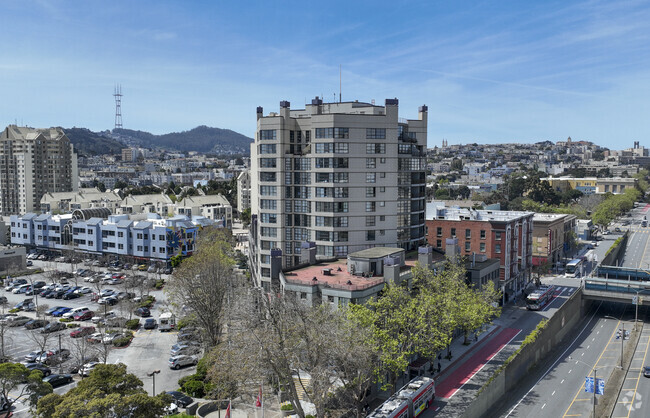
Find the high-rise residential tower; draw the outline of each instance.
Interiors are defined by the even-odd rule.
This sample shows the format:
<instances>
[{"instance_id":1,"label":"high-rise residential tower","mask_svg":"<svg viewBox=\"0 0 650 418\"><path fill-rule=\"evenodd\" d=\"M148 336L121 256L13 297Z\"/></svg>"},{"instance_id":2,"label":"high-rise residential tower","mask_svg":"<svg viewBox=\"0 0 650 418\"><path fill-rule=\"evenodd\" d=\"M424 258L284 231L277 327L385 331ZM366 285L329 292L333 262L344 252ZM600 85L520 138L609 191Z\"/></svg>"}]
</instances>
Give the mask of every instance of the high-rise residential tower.
<instances>
[{"instance_id":1,"label":"high-rise residential tower","mask_svg":"<svg viewBox=\"0 0 650 418\"><path fill-rule=\"evenodd\" d=\"M398 118L398 99L387 99L384 106L358 102L325 103L317 97L303 109L291 110L289 101L280 101L280 112L264 116L262 107L257 108L257 128L255 141L251 146L251 268L256 284L268 287L278 268L286 269L302 264L301 247L315 245L317 258L343 257L349 253L376 246L384 246L414 249L425 243L425 207L427 123L427 106L420 106L417 120Z\"/></svg>"},{"instance_id":2,"label":"high-rise residential tower","mask_svg":"<svg viewBox=\"0 0 650 418\"><path fill-rule=\"evenodd\" d=\"M28 212L39 211L41 198L46 192L63 192L76 191L78 187L78 179L77 156L69 140L61 128L38 129L9 125L0 135L0 215L23 214Z\"/></svg>"}]
</instances>

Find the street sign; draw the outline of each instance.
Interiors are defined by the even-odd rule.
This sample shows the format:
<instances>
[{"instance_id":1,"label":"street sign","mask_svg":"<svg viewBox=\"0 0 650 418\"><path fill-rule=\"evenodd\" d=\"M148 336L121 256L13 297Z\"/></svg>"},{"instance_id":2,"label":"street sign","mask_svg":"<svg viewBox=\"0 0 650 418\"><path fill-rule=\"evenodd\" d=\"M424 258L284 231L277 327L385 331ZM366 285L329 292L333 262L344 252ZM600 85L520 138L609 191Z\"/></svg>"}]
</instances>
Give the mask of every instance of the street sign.
<instances>
[{"instance_id":1,"label":"street sign","mask_svg":"<svg viewBox=\"0 0 650 418\"><path fill-rule=\"evenodd\" d=\"M589 393L593 393L594 391L594 378L592 377L588 377L587 375L585 383L585 392Z\"/></svg>"},{"instance_id":2,"label":"street sign","mask_svg":"<svg viewBox=\"0 0 650 418\"><path fill-rule=\"evenodd\" d=\"M634 296L633 296L632 300L632 304L635 305L639 304L638 303L638 296L636 295Z\"/></svg>"}]
</instances>

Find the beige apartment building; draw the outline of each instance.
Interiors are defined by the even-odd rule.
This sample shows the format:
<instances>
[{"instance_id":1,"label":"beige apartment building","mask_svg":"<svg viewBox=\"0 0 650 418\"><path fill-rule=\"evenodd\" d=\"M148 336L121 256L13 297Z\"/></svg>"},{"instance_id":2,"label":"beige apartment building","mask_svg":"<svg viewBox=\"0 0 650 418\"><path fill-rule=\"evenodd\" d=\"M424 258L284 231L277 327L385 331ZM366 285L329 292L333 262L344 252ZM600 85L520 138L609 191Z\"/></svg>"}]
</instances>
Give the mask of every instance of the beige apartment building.
<instances>
[{"instance_id":1,"label":"beige apartment building","mask_svg":"<svg viewBox=\"0 0 650 418\"><path fill-rule=\"evenodd\" d=\"M0 215L22 214L39 211L42 197L46 192L69 192L78 190L78 178L77 157L72 145L61 128L38 129L8 125L0 135Z\"/></svg>"},{"instance_id":2,"label":"beige apartment building","mask_svg":"<svg viewBox=\"0 0 650 418\"><path fill-rule=\"evenodd\" d=\"M302 109L291 109L288 101L280 101L280 113L273 112L265 116L261 107L257 108L257 128L255 141L251 146L251 225L250 248L251 270L257 284L268 288L271 278L277 278L279 272L271 270L271 258L282 257L281 269L291 268L301 264L301 248L306 242L315 243L318 259L330 259L373 247L394 247L413 250L425 242L425 204L427 124L427 106L420 106L417 120L399 119L398 99L387 99L384 106L358 102L324 103L318 96Z\"/></svg>"}]
</instances>

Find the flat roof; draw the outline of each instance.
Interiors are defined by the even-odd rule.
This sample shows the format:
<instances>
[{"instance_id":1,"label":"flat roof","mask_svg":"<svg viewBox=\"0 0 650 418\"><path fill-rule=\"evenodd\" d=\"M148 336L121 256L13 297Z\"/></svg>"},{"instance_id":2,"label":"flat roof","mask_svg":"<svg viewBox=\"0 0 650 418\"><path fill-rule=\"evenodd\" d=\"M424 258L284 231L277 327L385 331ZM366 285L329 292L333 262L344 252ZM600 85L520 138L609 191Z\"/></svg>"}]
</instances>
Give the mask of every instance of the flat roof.
<instances>
[{"instance_id":1,"label":"flat roof","mask_svg":"<svg viewBox=\"0 0 650 418\"><path fill-rule=\"evenodd\" d=\"M404 252L404 250L400 248L392 247L374 247L362 250L349 254L349 257L368 258L377 258L386 257L399 252Z\"/></svg>"}]
</instances>

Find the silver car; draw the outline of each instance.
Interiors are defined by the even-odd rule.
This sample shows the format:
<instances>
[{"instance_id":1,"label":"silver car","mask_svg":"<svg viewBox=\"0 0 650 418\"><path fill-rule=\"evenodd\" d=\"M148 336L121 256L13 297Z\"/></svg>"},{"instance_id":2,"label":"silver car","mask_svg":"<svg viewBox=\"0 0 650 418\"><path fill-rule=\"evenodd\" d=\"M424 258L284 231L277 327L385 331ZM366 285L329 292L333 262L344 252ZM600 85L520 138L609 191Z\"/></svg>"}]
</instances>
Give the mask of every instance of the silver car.
<instances>
[{"instance_id":1,"label":"silver car","mask_svg":"<svg viewBox=\"0 0 650 418\"><path fill-rule=\"evenodd\" d=\"M182 355L178 355L170 358L169 361L169 368L177 370L182 367L195 365L198 363L198 359L196 356Z\"/></svg>"}]
</instances>

